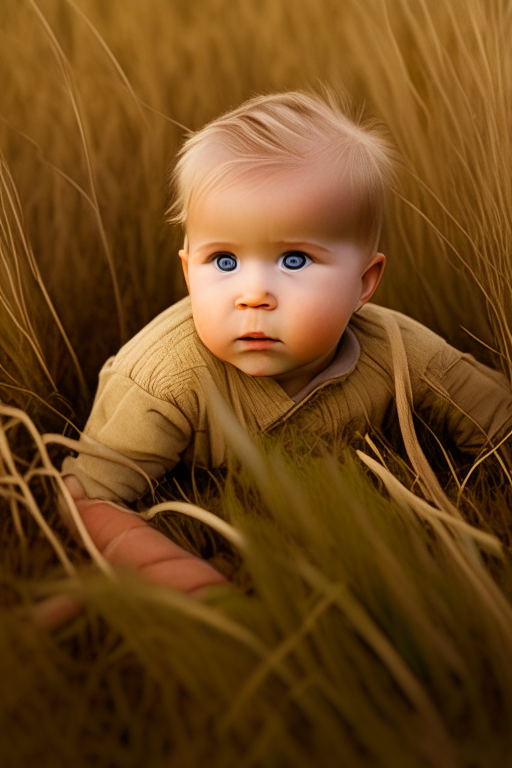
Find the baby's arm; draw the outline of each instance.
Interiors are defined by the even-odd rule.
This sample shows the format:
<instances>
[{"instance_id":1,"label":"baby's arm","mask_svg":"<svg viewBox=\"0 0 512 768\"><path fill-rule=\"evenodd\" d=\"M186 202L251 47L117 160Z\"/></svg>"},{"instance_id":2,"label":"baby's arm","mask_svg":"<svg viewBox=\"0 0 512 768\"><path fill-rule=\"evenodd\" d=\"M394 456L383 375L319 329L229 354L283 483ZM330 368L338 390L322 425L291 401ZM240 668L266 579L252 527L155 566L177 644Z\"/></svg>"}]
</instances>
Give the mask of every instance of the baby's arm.
<instances>
[{"instance_id":1,"label":"baby's arm","mask_svg":"<svg viewBox=\"0 0 512 768\"><path fill-rule=\"evenodd\" d=\"M465 354L448 366L445 372L440 375L434 375L430 369L425 372L424 380L448 402L444 418L449 433L460 450L476 455L485 445L489 448L500 440L512 426L512 394L511 389L504 375L478 362L470 355ZM425 408L425 404L419 403L420 410Z\"/></svg>"},{"instance_id":2,"label":"baby's arm","mask_svg":"<svg viewBox=\"0 0 512 768\"><path fill-rule=\"evenodd\" d=\"M473 456L497 444L512 427L512 391L509 383L503 374L479 362L471 355L457 350L432 331L411 318L395 311L371 306L366 313L376 329L376 338L380 330L379 325L383 325L387 333L382 335L383 347L391 348L392 367L391 375L403 381L407 391L407 385L402 368L403 358L407 360L411 385L414 411L436 430L442 424L444 432L449 435L459 450Z\"/></svg>"},{"instance_id":3,"label":"baby's arm","mask_svg":"<svg viewBox=\"0 0 512 768\"><path fill-rule=\"evenodd\" d=\"M178 590L200 599L211 585L228 582L224 576L205 561L191 554L151 527L139 517L127 511L123 511L116 505L100 499L88 499L79 481L72 475L67 475L64 480L76 504L82 519L94 543L106 559L113 564L136 568L144 579L155 584Z\"/></svg>"},{"instance_id":4,"label":"baby's arm","mask_svg":"<svg viewBox=\"0 0 512 768\"><path fill-rule=\"evenodd\" d=\"M100 374L100 383L86 429L77 445L78 457L65 459L62 469L65 481L91 538L106 559L112 563L137 568L143 577L156 584L170 587L200 598L208 585L226 582L225 578L206 562L190 554L151 527L139 517L118 507L133 500L149 489L144 476L155 479L176 465L183 451L192 440L192 429L189 421L174 402L162 400L148 393L126 376L117 373L109 360ZM61 515L70 528L74 529L65 502L60 502Z\"/></svg>"}]
</instances>

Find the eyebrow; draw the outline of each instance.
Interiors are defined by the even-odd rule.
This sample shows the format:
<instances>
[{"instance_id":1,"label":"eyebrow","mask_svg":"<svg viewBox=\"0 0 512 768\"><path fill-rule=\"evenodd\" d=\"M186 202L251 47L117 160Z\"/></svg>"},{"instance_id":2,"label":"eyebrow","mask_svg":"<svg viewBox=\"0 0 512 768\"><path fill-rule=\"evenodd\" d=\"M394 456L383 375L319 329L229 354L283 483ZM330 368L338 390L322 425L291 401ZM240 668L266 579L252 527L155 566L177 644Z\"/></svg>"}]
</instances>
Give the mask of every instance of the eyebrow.
<instances>
[{"instance_id":1,"label":"eyebrow","mask_svg":"<svg viewBox=\"0 0 512 768\"><path fill-rule=\"evenodd\" d=\"M222 242L210 242L200 245L195 251L200 251L206 249L222 247L224 248L237 247L238 243L224 241Z\"/></svg>"},{"instance_id":2,"label":"eyebrow","mask_svg":"<svg viewBox=\"0 0 512 768\"><path fill-rule=\"evenodd\" d=\"M317 243L302 241L279 241L279 245L292 246L298 248L302 247L307 249L312 247L325 252L329 252L329 249L324 247Z\"/></svg>"},{"instance_id":3,"label":"eyebrow","mask_svg":"<svg viewBox=\"0 0 512 768\"><path fill-rule=\"evenodd\" d=\"M297 248L306 248L304 249L314 248L326 252L330 252L329 249L317 243L302 241L277 241L274 245ZM222 241L220 242L210 242L200 245L195 251L200 251L212 248L237 248L240 243Z\"/></svg>"}]
</instances>

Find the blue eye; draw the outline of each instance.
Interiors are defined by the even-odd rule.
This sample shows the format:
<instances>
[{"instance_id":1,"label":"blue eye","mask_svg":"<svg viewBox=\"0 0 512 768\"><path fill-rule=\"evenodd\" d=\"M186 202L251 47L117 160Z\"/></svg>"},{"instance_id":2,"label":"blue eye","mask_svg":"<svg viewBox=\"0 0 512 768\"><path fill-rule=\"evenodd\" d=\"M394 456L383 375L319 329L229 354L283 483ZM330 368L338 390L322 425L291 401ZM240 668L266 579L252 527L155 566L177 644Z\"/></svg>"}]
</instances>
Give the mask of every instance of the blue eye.
<instances>
[{"instance_id":1,"label":"blue eye","mask_svg":"<svg viewBox=\"0 0 512 768\"><path fill-rule=\"evenodd\" d=\"M232 255L228 254L220 254L214 258L214 263L217 269L222 272L230 272L235 271L238 265L238 261L236 257Z\"/></svg>"},{"instance_id":2,"label":"blue eye","mask_svg":"<svg viewBox=\"0 0 512 768\"><path fill-rule=\"evenodd\" d=\"M297 251L293 251L284 255L280 260L280 266L289 271L300 271L311 262L311 259L304 253Z\"/></svg>"}]
</instances>

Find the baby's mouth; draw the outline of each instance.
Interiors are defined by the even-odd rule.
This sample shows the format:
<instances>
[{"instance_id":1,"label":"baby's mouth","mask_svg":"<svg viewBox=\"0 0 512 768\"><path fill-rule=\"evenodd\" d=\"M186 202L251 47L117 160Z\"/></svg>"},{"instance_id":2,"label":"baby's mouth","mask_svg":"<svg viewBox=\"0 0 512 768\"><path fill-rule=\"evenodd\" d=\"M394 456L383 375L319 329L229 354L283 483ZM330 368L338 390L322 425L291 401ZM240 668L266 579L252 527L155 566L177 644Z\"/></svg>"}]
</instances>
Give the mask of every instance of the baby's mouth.
<instances>
[{"instance_id":1,"label":"baby's mouth","mask_svg":"<svg viewBox=\"0 0 512 768\"><path fill-rule=\"evenodd\" d=\"M272 337L268 337L262 332L255 332L249 333L243 336L238 338L237 340L248 341L271 341L276 342L279 340Z\"/></svg>"}]
</instances>

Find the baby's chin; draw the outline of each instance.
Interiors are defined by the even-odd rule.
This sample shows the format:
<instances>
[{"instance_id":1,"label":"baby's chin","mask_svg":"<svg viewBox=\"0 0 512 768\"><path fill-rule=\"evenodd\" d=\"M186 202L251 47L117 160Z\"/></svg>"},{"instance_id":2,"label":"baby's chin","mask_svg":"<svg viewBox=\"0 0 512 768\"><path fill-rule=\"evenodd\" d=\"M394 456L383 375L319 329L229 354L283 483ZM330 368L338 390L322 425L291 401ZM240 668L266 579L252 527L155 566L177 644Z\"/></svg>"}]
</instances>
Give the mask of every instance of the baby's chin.
<instances>
[{"instance_id":1,"label":"baby's chin","mask_svg":"<svg viewBox=\"0 0 512 768\"><path fill-rule=\"evenodd\" d=\"M290 372L291 369L285 365L262 354L251 353L247 358L242 360L238 359L231 359L225 360L244 373L253 377L273 377Z\"/></svg>"},{"instance_id":2,"label":"baby's chin","mask_svg":"<svg viewBox=\"0 0 512 768\"><path fill-rule=\"evenodd\" d=\"M277 350L254 350L243 353L233 354L232 350L226 349L226 345L219 344L217 339L214 343L208 343L212 340L207 335L198 331L198 335L202 342L216 358L224 362L232 365L239 370L248 375L254 377L273 377L292 372L298 366L288 359L284 359L284 355Z\"/></svg>"},{"instance_id":3,"label":"baby's chin","mask_svg":"<svg viewBox=\"0 0 512 768\"><path fill-rule=\"evenodd\" d=\"M255 378L262 377L271 377L275 375L273 368L268 366L262 365L242 365L234 364L237 369L250 376Z\"/></svg>"}]
</instances>

